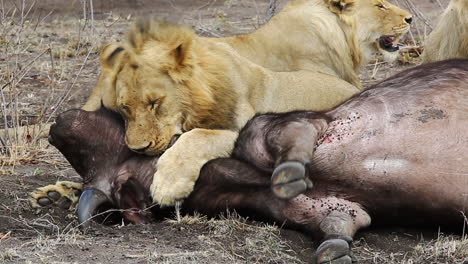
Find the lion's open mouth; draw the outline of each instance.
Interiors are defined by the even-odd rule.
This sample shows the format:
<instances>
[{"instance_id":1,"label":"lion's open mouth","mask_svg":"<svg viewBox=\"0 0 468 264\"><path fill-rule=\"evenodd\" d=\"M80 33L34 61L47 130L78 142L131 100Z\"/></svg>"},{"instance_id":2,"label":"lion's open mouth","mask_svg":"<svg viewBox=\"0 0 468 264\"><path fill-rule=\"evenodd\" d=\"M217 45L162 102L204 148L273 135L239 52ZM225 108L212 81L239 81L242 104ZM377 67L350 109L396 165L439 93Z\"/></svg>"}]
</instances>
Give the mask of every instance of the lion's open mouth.
<instances>
[{"instance_id":1,"label":"lion's open mouth","mask_svg":"<svg viewBox=\"0 0 468 264\"><path fill-rule=\"evenodd\" d=\"M399 50L399 46L401 46L401 44L399 44L399 37L391 36L381 36L379 39L379 44L382 49L389 52L394 52Z\"/></svg>"}]
</instances>

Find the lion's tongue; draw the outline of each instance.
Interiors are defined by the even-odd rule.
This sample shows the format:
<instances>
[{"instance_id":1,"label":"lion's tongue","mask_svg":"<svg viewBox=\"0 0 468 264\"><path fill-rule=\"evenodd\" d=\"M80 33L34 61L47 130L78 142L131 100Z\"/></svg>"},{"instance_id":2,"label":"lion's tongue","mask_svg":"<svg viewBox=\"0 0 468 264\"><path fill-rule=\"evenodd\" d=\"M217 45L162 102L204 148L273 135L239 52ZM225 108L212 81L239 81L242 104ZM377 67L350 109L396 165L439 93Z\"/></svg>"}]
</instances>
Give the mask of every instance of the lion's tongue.
<instances>
[{"instance_id":1,"label":"lion's tongue","mask_svg":"<svg viewBox=\"0 0 468 264\"><path fill-rule=\"evenodd\" d=\"M395 37L392 42L392 46L396 47L401 46L399 42L400 42L400 39L396 37Z\"/></svg>"}]
</instances>

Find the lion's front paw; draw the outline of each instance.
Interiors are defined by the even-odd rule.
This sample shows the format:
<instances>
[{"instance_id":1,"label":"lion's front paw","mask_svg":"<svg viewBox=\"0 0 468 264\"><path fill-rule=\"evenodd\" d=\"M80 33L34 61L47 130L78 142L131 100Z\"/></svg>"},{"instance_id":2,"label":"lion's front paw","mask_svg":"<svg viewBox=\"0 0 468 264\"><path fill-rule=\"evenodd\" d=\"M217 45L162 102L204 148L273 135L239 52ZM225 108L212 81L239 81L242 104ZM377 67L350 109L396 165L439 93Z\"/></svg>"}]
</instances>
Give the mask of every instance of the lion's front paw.
<instances>
[{"instance_id":1,"label":"lion's front paw","mask_svg":"<svg viewBox=\"0 0 468 264\"><path fill-rule=\"evenodd\" d=\"M54 185L48 185L37 189L31 192L29 198L30 203L33 208L37 208L53 206L57 206L63 209L70 209L74 207L78 202L82 191L82 184L76 182L64 181L59 181Z\"/></svg>"},{"instance_id":2,"label":"lion's front paw","mask_svg":"<svg viewBox=\"0 0 468 264\"><path fill-rule=\"evenodd\" d=\"M150 189L154 202L164 206L170 205L174 205L176 201L181 200L189 196L193 189L202 167L207 161L217 157L225 157L229 155L232 150L235 139L238 134L236 131L222 130L194 129L181 135L175 144L165 151L158 161L155 175Z\"/></svg>"},{"instance_id":3,"label":"lion's front paw","mask_svg":"<svg viewBox=\"0 0 468 264\"><path fill-rule=\"evenodd\" d=\"M157 172L155 173L151 187L151 192L154 202L155 202L163 206L167 206L174 205L179 200L186 198L192 192L202 166L207 161L203 160L194 160L193 158L183 157L177 153L167 151L159 160L157 166Z\"/></svg>"}]
</instances>

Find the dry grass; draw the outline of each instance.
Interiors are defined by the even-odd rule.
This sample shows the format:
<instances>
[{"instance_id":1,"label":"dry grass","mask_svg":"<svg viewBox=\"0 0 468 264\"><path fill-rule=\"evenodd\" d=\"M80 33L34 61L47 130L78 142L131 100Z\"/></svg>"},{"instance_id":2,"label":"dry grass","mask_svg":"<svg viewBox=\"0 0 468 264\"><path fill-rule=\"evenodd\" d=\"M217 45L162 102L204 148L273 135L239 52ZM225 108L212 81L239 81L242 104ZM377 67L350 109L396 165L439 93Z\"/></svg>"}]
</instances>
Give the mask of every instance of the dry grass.
<instances>
[{"instance_id":1,"label":"dry grass","mask_svg":"<svg viewBox=\"0 0 468 264\"><path fill-rule=\"evenodd\" d=\"M43 17L31 15L36 3L35 1L16 1L14 6L7 8L3 0L0 3L0 22L2 26L0 32L0 128L10 128L0 132L0 174L9 173L17 164L35 164L39 162L53 163L64 162L58 155L54 155L55 151L48 149L48 143L40 139L48 134L49 124L58 113L66 109L67 104L76 94L80 87L76 86L89 72L88 68L91 60L96 59L101 43L112 40L109 36L114 34L109 27L116 23L112 16L102 22L98 31L95 27L95 22L84 13L83 19L48 20L49 14ZM97 78L95 73L91 78ZM88 12L91 10L83 9Z\"/></svg>"},{"instance_id":2,"label":"dry grass","mask_svg":"<svg viewBox=\"0 0 468 264\"><path fill-rule=\"evenodd\" d=\"M179 220L175 219L167 220L165 226L150 227L116 225L112 227L104 227L100 230L84 234L77 229L69 226L62 227L63 223L57 222L50 216L40 217L41 221L21 220L24 224L37 232L33 239L26 241L14 240L14 244L7 240L0 241L0 262L14 262L32 260L40 260L48 263L62 260L71 254L78 260L83 259L76 253L82 251L84 255L97 254L89 247L97 247L108 255L121 254L126 263L212 263L214 258L219 263L309 263L303 259L296 258L298 252L292 249L291 242L280 235L280 227L250 221L233 213L222 216L218 219L210 219L204 216L182 216ZM468 255L468 237L462 238L454 236L440 235L436 240L419 242L412 250L391 252L377 248L362 241L356 241L353 251L360 263L385 264L401 263L406 264L424 264L428 263L439 264L464 264ZM158 237L161 232L175 235L167 237Z\"/></svg>"},{"instance_id":3,"label":"dry grass","mask_svg":"<svg viewBox=\"0 0 468 264\"><path fill-rule=\"evenodd\" d=\"M0 240L0 263L25 261L30 260L49 263L62 260L71 252L89 251L89 247L98 247L103 246L103 254L114 255L116 250L121 250L122 257L132 263L190 263L212 263L212 259L226 263L305 263L294 256L296 252L291 249L290 242L283 239L276 227L248 221L235 214L229 214L217 220L207 218L203 216L183 216L180 221L174 220L168 220L166 225L170 233L174 233L176 229L182 233L185 241L177 241L180 236L166 238L151 238L151 230L142 232L138 237L134 236L142 226L132 226L126 227L119 225L111 227L102 227L101 231L83 234L79 229L69 226L63 227L61 223L49 215L45 215L38 220L14 219L37 234L25 242L12 237L5 240ZM142 244L131 243L130 236ZM79 255L73 253L74 259L80 259ZM118 231L117 240L112 236ZM159 230L166 228L159 226ZM157 241L161 239L162 244ZM171 244L176 242L176 246Z\"/></svg>"},{"instance_id":4,"label":"dry grass","mask_svg":"<svg viewBox=\"0 0 468 264\"><path fill-rule=\"evenodd\" d=\"M417 246L414 251L414 256L405 263L461 263L468 260L468 235L464 238L460 239L455 237L449 236L440 236L437 240L422 244Z\"/></svg>"},{"instance_id":5,"label":"dry grass","mask_svg":"<svg viewBox=\"0 0 468 264\"><path fill-rule=\"evenodd\" d=\"M16 250L14 249L9 248L0 253L0 261L3 262L13 261L14 259L18 257L18 254Z\"/></svg>"},{"instance_id":6,"label":"dry grass","mask_svg":"<svg viewBox=\"0 0 468 264\"><path fill-rule=\"evenodd\" d=\"M29 7L24 0L20 6L6 10L3 5L1 23L3 27L1 48L3 55L1 62L0 78L2 82L0 94L2 103L1 114L3 128L12 128L0 138L1 149L0 166L12 166L30 161L33 163L37 160L36 156L41 154L47 145L40 143L37 137L41 132L41 126L27 128L31 121L37 124L41 124L51 119L51 109L58 108L65 95L60 96L59 101L57 96L58 74L57 63L52 55L54 48L51 44L44 43L44 39L39 36L37 30L40 26L41 20L33 24L28 16L36 2L32 2ZM45 77L42 83L49 92L40 108L35 110L34 115L29 115L28 103L21 100L28 91L22 84L31 78L36 78L40 75ZM33 94L25 96L33 97ZM26 126L27 132L23 132ZM50 57L48 61L43 60ZM17 13L22 14L17 17Z\"/></svg>"},{"instance_id":7,"label":"dry grass","mask_svg":"<svg viewBox=\"0 0 468 264\"><path fill-rule=\"evenodd\" d=\"M304 263L296 257L296 253L291 247L290 242L281 237L279 228L275 226L249 221L235 213L225 213L227 214L219 219L208 219L207 217L198 215L192 216L184 216L177 220L167 220L167 222L179 228L188 229L193 228L207 230L207 234L198 236L198 239L207 250L199 253L207 255L215 254L226 259L227 263ZM170 262L175 260L166 257L165 260ZM176 258L181 256L172 256Z\"/></svg>"},{"instance_id":8,"label":"dry grass","mask_svg":"<svg viewBox=\"0 0 468 264\"><path fill-rule=\"evenodd\" d=\"M355 249L353 250L358 259L366 263L379 264L391 264L395 263L408 264L458 264L466 264L468 261L468 237L461 237L450 235L440 235L437 239L425 241L419 243L409 251L399 251L388 253L390 252L377 249L369 245L364 241L358 241L355 244Z\"/></svg>"},{"instance_id":9,"label":"dry grass","mask_svg":"<svg viewBox=\"0 0 468 264\"><path fill-rule=\"evenodd\" d=\"M39 259L43 262L49 263L53 260L57 250L64 247L71 248L80 248L84 246L83 235L79 229L75 227L76 224L74 215L71 211L70 214L59 217L46 213L35 218L21 217L15 217L0 215L0 221L4 223L13 222L22 229L17 229L13 232L9 232L7 237L0 239L0 263L6 263L21 261L26 262L33 260L34 263ZM21 231L25 234L29 233L30 239L15 239ZM66 225L61 224L66 218L70 222ZM26 205L26 201L19 201L22 205Z\"/></svg>"}]
</instances>

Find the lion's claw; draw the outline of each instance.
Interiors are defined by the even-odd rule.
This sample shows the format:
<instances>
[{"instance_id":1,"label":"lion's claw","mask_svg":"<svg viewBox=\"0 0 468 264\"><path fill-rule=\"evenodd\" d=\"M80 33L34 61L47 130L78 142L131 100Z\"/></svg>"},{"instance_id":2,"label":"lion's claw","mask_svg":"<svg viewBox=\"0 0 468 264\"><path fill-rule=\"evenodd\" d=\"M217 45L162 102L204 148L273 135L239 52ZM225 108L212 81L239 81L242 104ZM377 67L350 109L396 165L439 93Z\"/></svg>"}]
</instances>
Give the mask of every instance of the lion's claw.
<instances>
[{"instance_id":1,"label":"lion's claw","mask_svg":"<svg viewBox=\"0 0 468 264\"><path fill-rule=\"evenodd\" d=\"M294 161L288 161L281 164L274 170L271 178L272 184L272 189L275 195L280 198L285 199L289 199L293 198L307 190L307 189L312 187L312 182L307 178L306 171L304 164Z\"/></svg>"},{"instance_id":2,"label":"lion's claw","mask_svg":"<svg viewBox=\"0 0 468 264\"><path fill-rule=\"evenodd\" d=\"M67 181L59 181L54 185L48 185L37 189L31 192L29 199L30 203L33 208L49 207L54 205L63 209L69 209L74 207L78 203L81 193L82 189L82 185L79 183Z\"/></svg>"}]
</instances>

